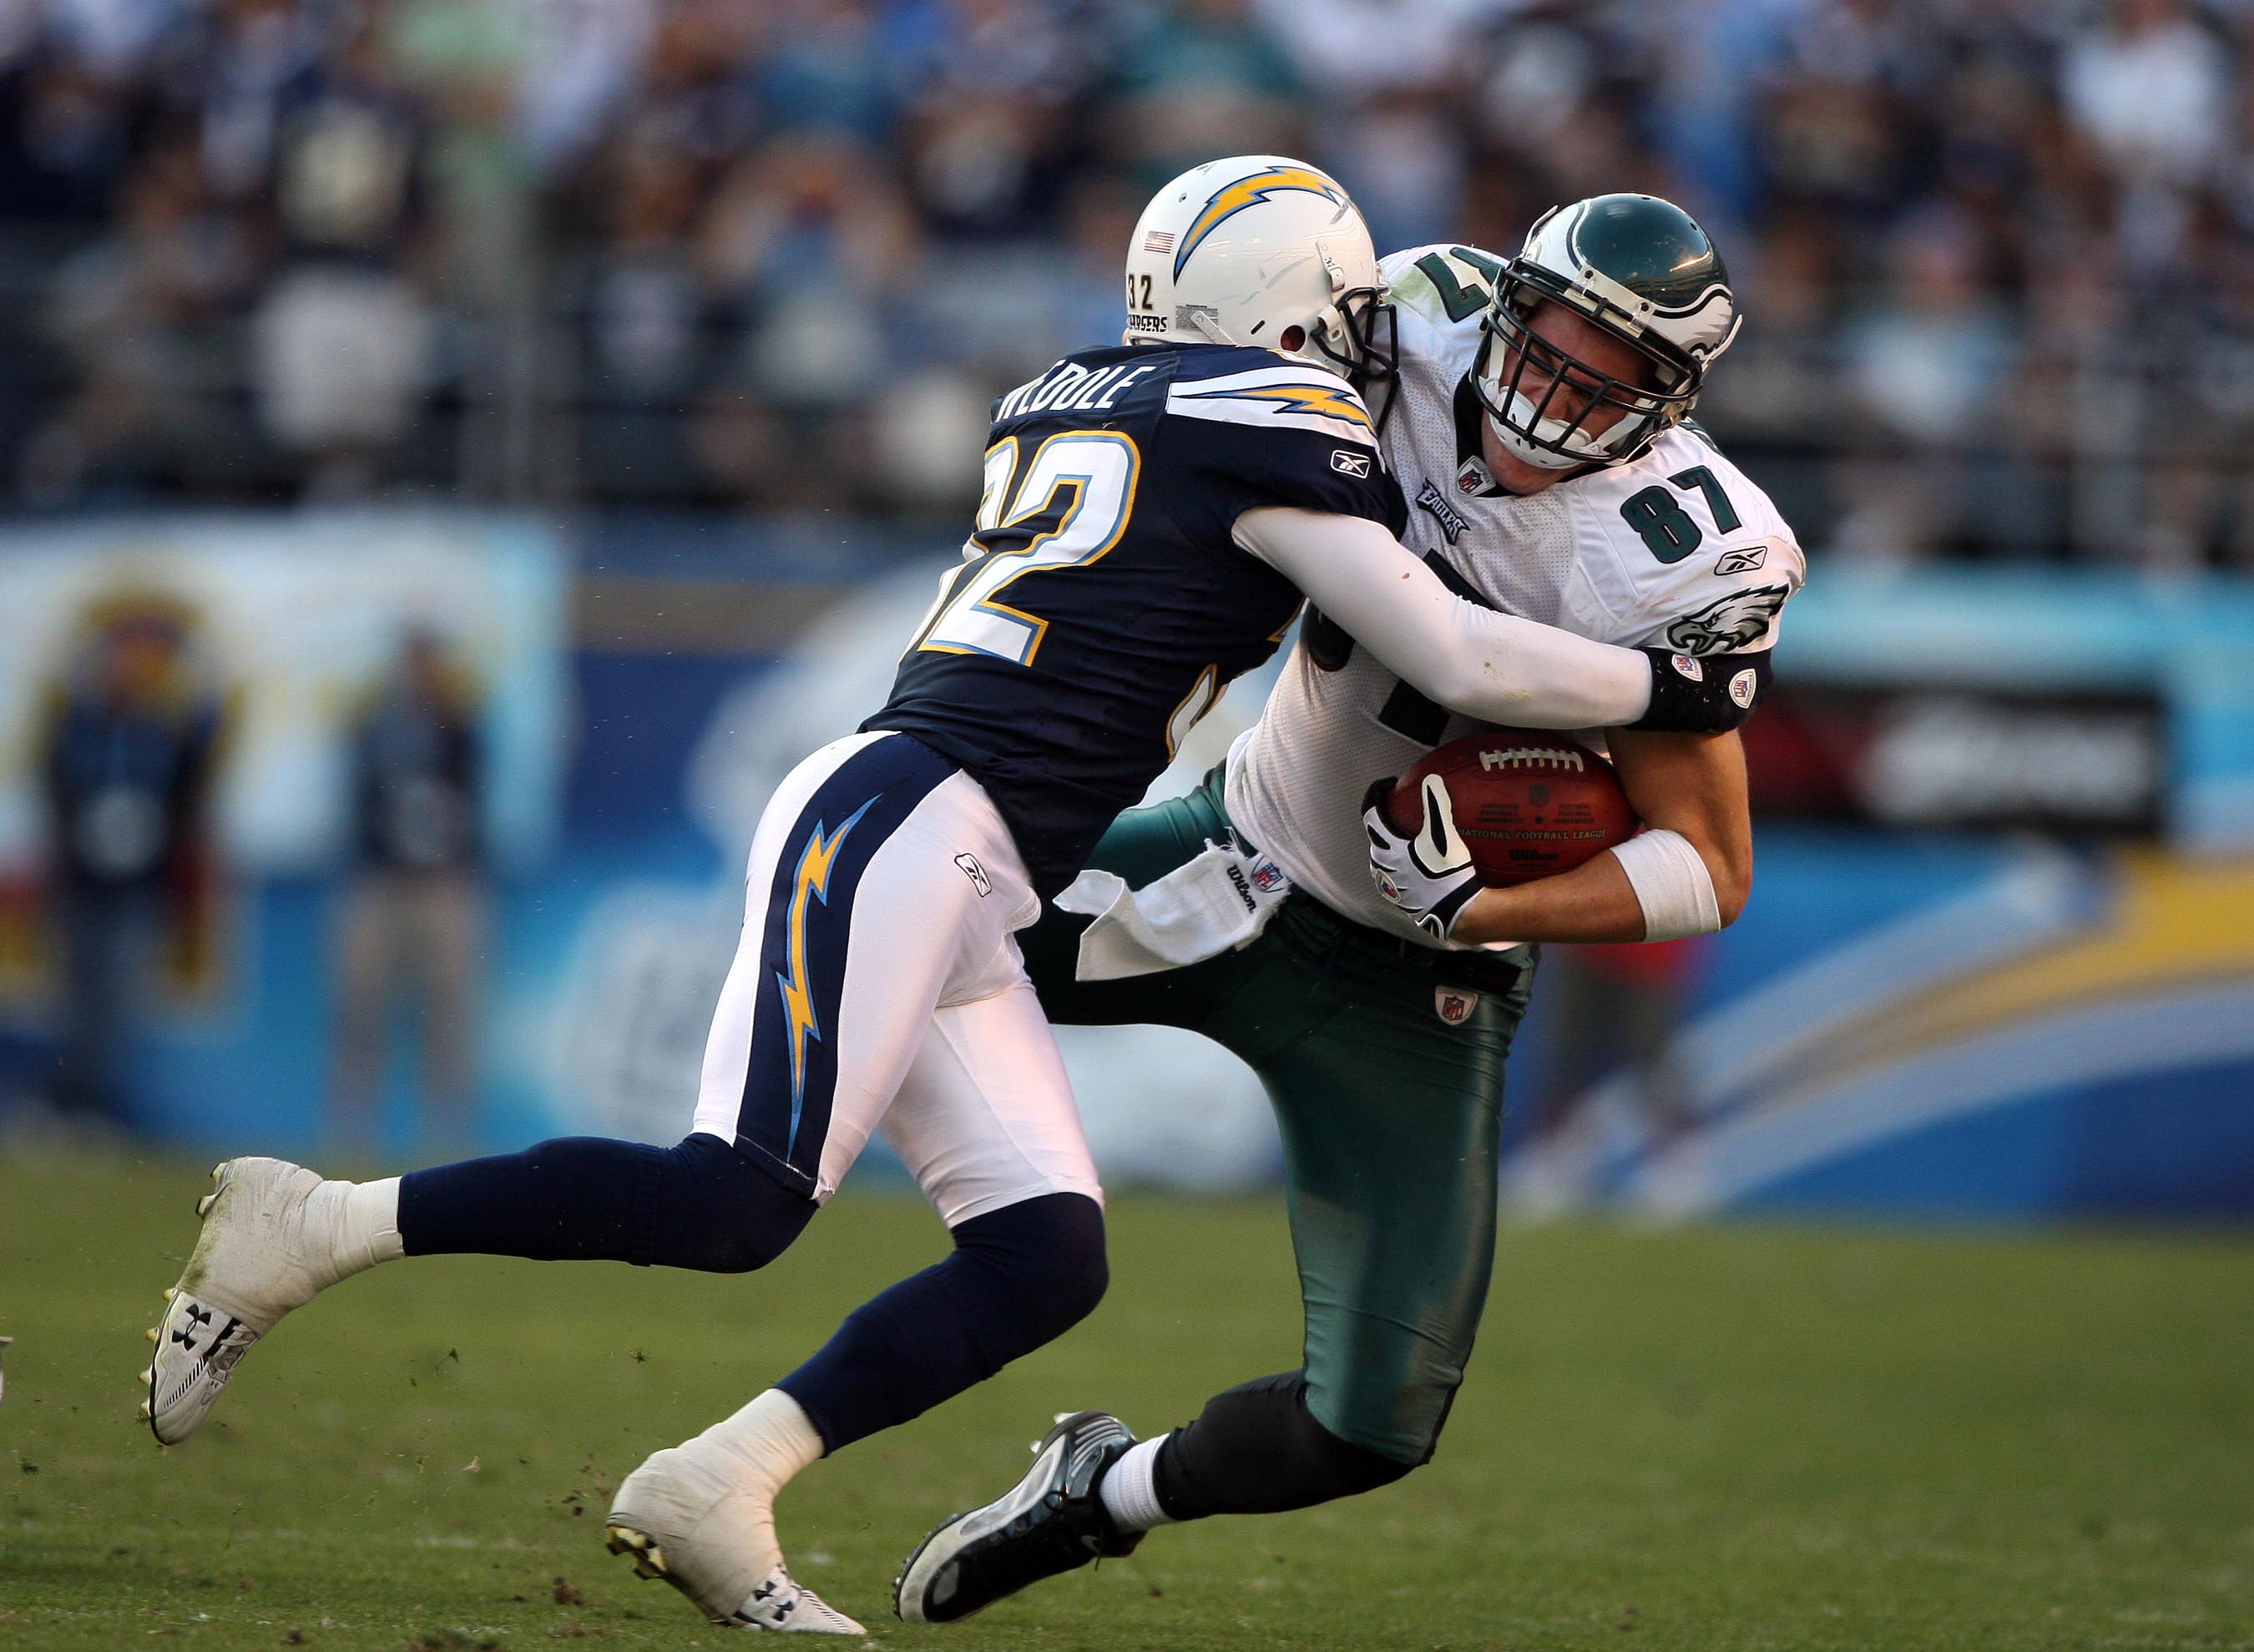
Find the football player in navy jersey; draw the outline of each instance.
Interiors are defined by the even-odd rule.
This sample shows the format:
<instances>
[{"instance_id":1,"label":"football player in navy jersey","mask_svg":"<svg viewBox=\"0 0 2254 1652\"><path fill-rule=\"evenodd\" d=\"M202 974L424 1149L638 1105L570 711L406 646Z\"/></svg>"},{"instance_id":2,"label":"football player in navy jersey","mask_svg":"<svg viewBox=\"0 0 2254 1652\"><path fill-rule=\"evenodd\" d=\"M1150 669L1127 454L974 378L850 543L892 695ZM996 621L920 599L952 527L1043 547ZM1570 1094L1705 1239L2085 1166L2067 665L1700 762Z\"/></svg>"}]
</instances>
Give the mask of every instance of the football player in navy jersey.
<instances>
[{"instance_id":1,"label":"football player in navy jersey","mask_svg":"<svg viewBox=\"0 0 2254 1652\"><path fill-rule=\"evenodd\" d=\"M352 1272L402 1256L468 1252L748 1271L788 1247L880 1128L952 1232L953 1253L853 1312L823 1348L729 1418L649 1460L620 1486L607 1523L611 1547L682 1590L714 1622L749 1628L858 1634L861 1627L790 1578L773 1525L780 1488L827 1452L917 1415L1068 1329L1094 1307L1106 1284L1100 1190L1055 1045L1013 938L1076 873L1119 809L1135 802L1228 680L1270 654L1306 596L1435 701L1488 719L1578 728L1632 720L1673 692L1643 654L1569 636L1465 602L1396 541L1372 419L1348 375L1385 373L1379 270L1362 218L1336 182L1299 162L1259 156L1208 164L1161 190L1135 232L1124 343L1070 356L998 402L974 530L906 649L892 696L859 732L816 752L783 781L753 836L742 939L712 1024L691 1133L672 1148L578 1138L371 1183L334 1181L275 1158L235 1158L220 1166L197 1246L157 1328L144 1410L160 1442L186 1438L214 1404L242 1354L286 1313Z\"/></svg>"}]
</instances>

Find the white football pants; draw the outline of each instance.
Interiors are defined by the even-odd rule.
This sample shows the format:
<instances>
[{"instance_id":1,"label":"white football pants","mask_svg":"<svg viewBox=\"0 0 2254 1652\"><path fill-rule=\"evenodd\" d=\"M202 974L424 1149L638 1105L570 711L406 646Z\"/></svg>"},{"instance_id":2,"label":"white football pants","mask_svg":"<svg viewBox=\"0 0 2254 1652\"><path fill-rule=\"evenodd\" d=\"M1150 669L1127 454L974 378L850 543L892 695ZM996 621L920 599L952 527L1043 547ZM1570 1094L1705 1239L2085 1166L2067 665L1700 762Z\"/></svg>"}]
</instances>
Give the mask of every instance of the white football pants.
<instances>
[{"instance_id":1,"label":"white football pants","mask_svg":"<svg viewBox=\"0 0 2254 1652\"><path fill-rule=\"evenodd\" d=\"M868 732L830 743L788 775L764 812L749 856L746 924L709 1035L694 1130L724 1138L818 1201L832 1194L874 1130L881 1130L948 1226L1050 1192L1102 1195L1063 1064L1012 935L1040 916L1040 902L1006 826L982 787L952 764L905 734Z\"/></svg>"}]
</instances>

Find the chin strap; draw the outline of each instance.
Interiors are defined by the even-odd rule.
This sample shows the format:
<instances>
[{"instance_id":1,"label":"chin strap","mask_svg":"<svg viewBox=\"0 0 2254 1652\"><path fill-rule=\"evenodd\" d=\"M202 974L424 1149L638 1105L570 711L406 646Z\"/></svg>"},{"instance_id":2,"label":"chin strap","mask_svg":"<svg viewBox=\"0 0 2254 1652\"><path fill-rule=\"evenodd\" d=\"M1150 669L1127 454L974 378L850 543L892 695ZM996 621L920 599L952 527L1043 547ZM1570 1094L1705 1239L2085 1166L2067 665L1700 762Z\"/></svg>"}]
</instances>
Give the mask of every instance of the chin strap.
<instances>
[{"instance_id":1,"label":"chin strap","mask_svg":"<svg viewBox=\"0 0 2254 1652\"><path fill-rule=\"evenodd\" d=\"M1216 313L1210 305L1184 304L1176 308L1176 326L1186 326L1196 332L1209 343L1224 346L1235 346L1237 342L1221 327Z\"/></svg>"}]
</instances>

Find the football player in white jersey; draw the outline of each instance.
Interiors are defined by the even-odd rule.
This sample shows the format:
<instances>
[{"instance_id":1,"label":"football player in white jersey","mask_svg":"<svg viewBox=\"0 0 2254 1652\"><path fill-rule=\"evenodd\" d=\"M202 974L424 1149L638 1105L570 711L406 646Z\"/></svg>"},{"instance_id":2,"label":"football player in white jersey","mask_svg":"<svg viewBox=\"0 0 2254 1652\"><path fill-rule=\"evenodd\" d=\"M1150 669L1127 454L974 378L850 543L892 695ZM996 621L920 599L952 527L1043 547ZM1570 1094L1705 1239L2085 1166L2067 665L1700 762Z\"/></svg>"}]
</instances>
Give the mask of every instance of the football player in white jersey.
<instances>
[{"instance_id":1,"label":"football player in white jersey","mask_svg":"<svg viewBox=\"0 0 2254 1652\"><path fill-rule=\"evenodd\" d=\"M895 1596L904 1618L948 1620L1098 1555L1127 1553L1148 1528L1191 1518L1297 1508L1384 1485L1430 1458L1474 1342L1493 1255L1504 1060L1529 998L1535 942L1656 940L1718 930L1742 909L1753 871L1745 772L1735 726L1761 694L1780 610L1804 578L1802 551L1772 504L1686 417L1740 319L1721 257L1691 215L1654 197L1615 193L1551 211L1508 262L1462 246L1414 248L1382 261L1395 329L1390 382L1369 388L1406 519L1399 536L1462 598L1649 659L1648 704L1591 718L1583 738L1607 746L1646 831L1572 872L1508 889L1480 888L1439 790L1415 840L1397 836L1375 806L1393 775L1477 726L1393 672L1350 629L1312 610L1262 718L1194 794L1120 816L1074 891L1022 942L1031 975L1055 1022L1161 1022L1202 1031L1258 1071L1278 1110L1307 1323L1303 1368L1228 1390L1182 1428L1130 1446L1125 1425L1100 1410L1060 1417L1029 1474L1004 1498L942 1525L908 1560ZM1592 699L1618 704L1610 655L1583 657ZM1555 682L1529 695L1527 724L1562 727ZM1203 917L1230 904L1214 878L1235 872L1248 915L1238 924ZM1679 715L1685 696L1730 707L1719 724Z\"/></svg>"}]
</instances>

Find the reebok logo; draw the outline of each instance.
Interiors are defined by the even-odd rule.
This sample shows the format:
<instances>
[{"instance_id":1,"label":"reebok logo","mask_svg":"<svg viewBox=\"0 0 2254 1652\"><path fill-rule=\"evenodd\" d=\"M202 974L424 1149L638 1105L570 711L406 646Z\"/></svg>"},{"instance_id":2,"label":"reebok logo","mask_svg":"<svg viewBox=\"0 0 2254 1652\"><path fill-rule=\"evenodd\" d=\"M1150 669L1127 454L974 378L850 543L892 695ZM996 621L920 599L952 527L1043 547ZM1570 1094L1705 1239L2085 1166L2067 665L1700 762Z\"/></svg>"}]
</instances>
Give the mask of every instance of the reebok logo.
<instances>
[{"instance_id":1,"label":"reebok logo","mask_svg":"<svg viewBox=\"0 0 2254 1652\"><path fill-rule=\"evenodd\" d=\"M1352 477L1367 478L1371 474L1372 456L1344 450L1334 450L1330 458L1330 466L1333 470Z\"/></svg>"},{"instance_id":2,"label":"reebok logo","mask_svg":"<svg viewBox=\"0 0 2254 1652\"><path fill-rule=\"evenodd\" d=\"M964 872L982 900L990 893L990 880L984 867L973 855L966 852L955 857L955 864Z\"/></svg>"}]
</instances>

